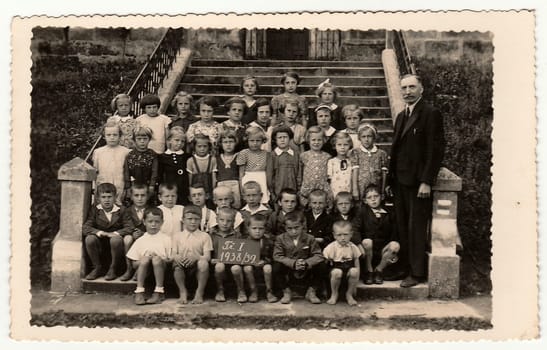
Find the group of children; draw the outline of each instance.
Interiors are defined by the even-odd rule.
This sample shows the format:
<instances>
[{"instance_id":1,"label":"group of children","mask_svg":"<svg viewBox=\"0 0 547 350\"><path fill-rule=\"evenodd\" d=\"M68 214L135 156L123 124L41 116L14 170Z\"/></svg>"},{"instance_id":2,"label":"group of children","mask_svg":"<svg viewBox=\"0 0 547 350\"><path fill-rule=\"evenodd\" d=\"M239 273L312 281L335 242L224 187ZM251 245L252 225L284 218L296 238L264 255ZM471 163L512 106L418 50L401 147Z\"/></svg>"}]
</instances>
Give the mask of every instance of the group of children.
<instances>
[{"instance_id":1,"label":"group of children","mask_svg":"<svg viewBox=\"0 0 547 350\"><path fill-rule=\"evenodd\" d=\"M97 205L92 207L83 228L86 249L92 268L85 278L92 280L105 274L105 279L136 280L135 304L158 303L163 300L165 271L172 271L182 304L188 303L187 276L196 277L197 285L192 302L201 304L211 270L216 284L215 301L225 301L224 281L230 274L237 287L237 302L258 301L256 274L263 274L268 302L290 303L294 283L306 286L306 300L319 304L330 288L329 305L337 302L341 282L347 280L346 301L353 306L356 286L361 276L366 284L383 283L383 269L397 261L398 245L393 216L382 204L382 176L387 171L388 155L374 144L378 132L373 125L366 123L361 109L354 104L341 108L335 104L336 87L327 80L317 88L319 104L308 113L306 99L295 92L300 78L295 72L287 72L281 81L286 91L269 101L263 98L253 99L259 84L253 76L244 78L241 85L243 95L226 102L228 119L220 124L212 117L219 103L212 97L202 97L196 104L200 117L192 115L193 97L185 92L178 92L171 103L178 113L172 117L159 114L160 101L157 96L146 95L139 101L144 114L136 118L131 117L129 96L120 94L112 102L115 113L104 126L105 146L94 150L92 161L98 172L95 195ZM256 240L260 247L260 260L252 265L227 264L219 259L220 242L229 237ZM144 298L144 281L151 270L157 286L149 299Z\"/></svg>"}]
</instances>

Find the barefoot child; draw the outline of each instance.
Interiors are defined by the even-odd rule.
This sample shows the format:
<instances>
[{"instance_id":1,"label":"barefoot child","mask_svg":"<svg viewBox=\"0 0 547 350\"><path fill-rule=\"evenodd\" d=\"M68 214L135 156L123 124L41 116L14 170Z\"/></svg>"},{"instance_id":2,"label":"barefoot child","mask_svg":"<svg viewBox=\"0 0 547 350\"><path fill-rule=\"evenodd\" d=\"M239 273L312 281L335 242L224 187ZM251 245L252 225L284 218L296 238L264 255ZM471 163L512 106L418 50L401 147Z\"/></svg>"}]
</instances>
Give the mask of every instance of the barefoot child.
<instances>
[{"instance_id":1,"label":"barefoot child","mask_svg":"<svg viewBox=\"0 0 547 350\"><path fill-rule=\"evenodd\" d=\"M203 296L209 273L209 262L213 248L211 238L207 233L199 230L201 218L201 209L194 205L189 205L184 208L183 217L183 231L176 234L173 238L173 260L174 278L179 291L179 304L186 304L188 299L188 292L185 284L188 277L195 275L197 279L197 288L191 304L199 304L203 303Z\"/></svg>"},{"instance_id":2,"label":"barefoot child","mask_svg":"<svg viewBox=\"0 0 547 350\"><path fill-rule=\"evenodd\" d=\"M335 209L332 215L333 222L341 220L345 220L351 222L352 231L351 242L357 246L363 255L364 258L365 254L365 250L362 244L363 220L361 212L359 207L354 205L351 194L348 192L339 192L334 201Z\"/></svg>"},{"instance_id":3,"label":"barefoot child","mask_svg":"<svg viewBox=\"0 0 547 350\"><path fill-rule=\"evenodd\" d=\"M300 165L299 153L289 147L293 136L291 129L285 126L275 127L272 133L272 138L276 145L272 153L273 171L272 180L273 178L273 190L272 195L274 200L277 199L283 189L288 188L292 189L296 191L300 188L301 182L299 167Z\"/></svg>"},{"instance_id":4,"label":"barefoot child","mask_svg":"<svg viewBox=\"0 0 547 350\"><path fill-rule=\"evenodd\" d=\"M149 197L148 188L145 184L133 183L131 190L130 188L131 194L132 205L123 213L128 216L127 220L130 220L134 228L131 234L124 236L124 241L125 253L127 253L134 242L141 237L146 231L144 224L144 212L148 207L147 202ZM131 260L126 257L126 271L120 278L121 281L126 281L136 277Z\"/></svg>"},{"instance_id":5,"label":"barefoot child","mask_svg":"<svg viewBox=\"0 0 547 350\"><path fill-rule=\"evenodd\" d=\"M358 305L354 298L360 273L360 267L359 258L362 254L360 250L350 240L352 233L351 223L347 221L338 221L333 224L333 233L335 241L331 243L322 251L328 265L331 267L330 274L331 296L327 301L328 304L335 305L338 299L339 290L342 278L347 278L348 284L346 295L346 300L349 305Z\"/></svg>"},{"instance_id":6,"label":"barefoot child","mask_svg":"<svg viewBox=\"0 0 547 350\"><path fill-rule=\"evenodd\" d=\"M131 98L126 94L119 94L114 97L111 103L111 107L115 114L107 120L112 121L118 124L121 131L120 140L120 145L126 147L130 149L134 148L133 131L137 125L136 121L131 113Z\"/></svg>"},{"instance_id":7,"label":"barefoot child","mask_svg":"<svg viewBox=\"0 0 547 350\"><path fill-rule=\"evenodd\" d=\"M158 175L158 156L156 152L148 148L149 143L152 137L152 133L151 128L139 126L134 131L133 136L135 148L129 152L125 160L124 167L124 179L125 187L124 191L126 199L130 197L129 191L133 182L144 184L148 186L148 190L151 196L153 196Z\"/></svg>"},{"instance_id":8,"label":"barefoot child","mask_svg":"<svg viewBox=\"0 0 547 350\"><path fill-rule=\"evenodd\" d=\"M122 206L123 195L125 186L124 179L124 170L125 158L131 150L119 144L120 140L121 132L119 125L111 121L106 123L103 131L106 144L105 146L98 148L93 151L92 160L93 165L97 170L97 176L95 185L98 187L101 183L112 183L116 188L116 195L115 202L118 206Z\"/></svg>"},{"instance_id":9,"label":"barefoot child","mask_svg":"<svg viewBox=\"0 0 547 350\"><path fill-rule=\"evenodd\" d=\"M188 173L186 169L187 164L190 154L184 152L186 138L183 128L179 126L174 126L169 131L168 140L167 138L168 149L162 154L158 156L158 183L171 183L177 185L177 204L184 205L188 204L188 200L189 190L188 192L189 182Z\"/></svg>"},{"instance_id":10,"label":"barefoot child","mask_svg":"<svg viewBox=\"0 0 547 350\"><path fill-rule=\"evenodd\" d=\"M228 187L232 190L233 200L233 207L237 209L241 208L241 199L239 181L239 169L236 162L236 155L235 150L238 139L234 131L224 131L220 138L220 153L216 156L217 170L217 178L218 186L224 186Z\"/></svg>"},{"instance_id":11,"label":"barefoot child","mask_svg":"<svg viewBox=\"0 0 547 350\"><path fill-rule=\"evenodd\" d=\"M140 105L145 113L136 118L138 125L147 127L152 130L152 137L148 146L151 149L158 154L162 154L166 148L166 139L171 119L167 116L159 113L159 109L161 102L158 96L154 95L145 95L140 101Z\"/></svg>"},{"instance_id":12,"label":"barefoot child","mask_svg":"<svg viewBox=\"0 0 547 350\"><path fill-rule=\"evenodd\" d=\"M124 244L124 236L131 234L134 228L131 222L124 213L124 209L115 204L116 192L116 188L113 184L107 183L102 183L97 188L97 197L99 204L91 207L87 219L83 225L82 232L85 239L85 248L93 267L92 271L84 277L88 280L94 280L103 275L104 275L103 262L108 255L106 250L110 250L111 262L104 280L113 280L119 276L118 272L123 268Z\"/></svg>"},{"instance_id":13,"label":"barefoot child","mask_svg":"<svg viewBox=\"0 0 547 350\"><path fill-rule=\"evenodd\" d=\"M224 290L224 281L226 277L226 265L223 263L218 261L218 255L221 249L220 243L220 239L225 238L242 238L239 232L234 229L234 225L236 210L225 207L218 210L217 221L217 225L211 229L211 237L213 246L213 250L211 262L211 266L213 267L217 290L215 298L215 301L220 302L226 302ZM243 290L243 276L240 265L231 265L230 269L238 290L238 296L237 300L239 303L246 302L247 298Z\"/></svg>"},{"instance_id":14,"label":"barefoot child","mask_svg":"<svg viewBox=\"0 0 547 350\"><path fill-rule=\"evenodd\" d=\"M365 252L365 257L367 272L365 279L365 284L383 284L383 272L386 267L397 262L400 248L397 235L395 222L393 214L382 206L380 188L374 185L369 185L365 190L365 205L363 212L363 224L364 240L362 241Z\"/></svg>"},{"instance_id":15,"label":"barefoot child","mask_svg":"<svg viewBox=\"0 0 547 350\"><path fill-rule=\"evenodd\" d=\"M308 288L307 289L305 298L312 303L317 304L322 303L316 294L316 290L320 287L321 281L321 269L320 265L324 260L321 250L314 237L305 233L305 220L303 214L298 211L287 214L286 223L286 232L276 236L273 253L273 275L276 280L275 286L283 290L283 296L280 303L286 304L290 303L292 298L291 286L298 282Z\"/></svg>"},{"instance_id":16,"label":"barefoot child","mask_svg":"<svg viewBox=\"0 0 547 350\"><path fill-rule=\"evenodd\" d=\"M272 241L265 236L266 217L260 214L255 214L250 217L248 226L249 238L260 243L260 259L257 266L249 265L244 266L243 269L250 288L249 302L253 303L258 301L258 295L256 283L255 274L258 271L262 270L266 289L266 298L269 303L273 303L277 301L277 297L273 294L272 279L272 264L273 245Z\"/></svg>"},{"instance_id":17,"label":"barefoot child","mask_svg":"<svg viewBox=\"0 0 547 350\"><path fill-rule=\"evenodd\" d=\"M147 208L143 214L146 231L131 247L127 254L127 258L131 260L133 268L137 271L137 286L135 292L135 304L140 305L161 303L164 299L164 283L165 267L171 256L171 238L160 232L163 221L163 214L161 210L157 208ZM156 285L152 297L145 301L144 291L145 280L152 268Z\"/></svg>"},{"instance_id":18,"label":"barefoot child","mask_svg":"<svg viewBox=\"0 0 547 350\"><path fill-rule=\"evenodd\" d=\"M176 185L172 184L159 184L158 197L161 204L157 207L163 212L163 223L161 229L162 233L166 234L167 236L172 237L177 232L181 232L183 205L176 205L177 199L177 193L178 191Z\"/></svg>"},{"instance_id":19,"label":"barefoot child","mask_svg":"<svg viewBox=\"0 0 547 350\"><path fill-rule=\"evenodd\" d=\"M168 127L171 128L178 126L183 128L184 132L186 132L191 124L197 122L199 119L193 116L192 112L193 96L183 91L179 91L174 97L171 103L171 106L176 109L176 115L172 116L170 114L171 122Z\"/></svg>"}]
</instances>

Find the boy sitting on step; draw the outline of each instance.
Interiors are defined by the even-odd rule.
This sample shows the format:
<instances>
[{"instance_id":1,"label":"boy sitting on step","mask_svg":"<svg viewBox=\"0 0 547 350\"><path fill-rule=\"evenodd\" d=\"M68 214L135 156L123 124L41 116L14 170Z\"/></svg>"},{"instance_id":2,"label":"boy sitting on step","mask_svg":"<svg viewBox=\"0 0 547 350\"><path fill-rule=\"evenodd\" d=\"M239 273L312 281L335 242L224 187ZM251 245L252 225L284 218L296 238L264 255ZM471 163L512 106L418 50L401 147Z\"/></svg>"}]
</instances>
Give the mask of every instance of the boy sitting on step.
<instances>
[{"instance_id":1,"label":"boy sitting on step","mask_svg":"<svg viewBox=\"0 0 547 350\"><path fill-rule=\"evenodd\" d=\"M273 252L273 275L276 281L276 287L283 289L283 296L280 303L286 304L290 303L292 296L291 285L296 284L297 281L307 287L306 299L315 304L321 303L320 299L317 297L316 292L321 283L321 272L324 259L319 246L314 237L305 233L305 219L302 211L294 211L287 214L285 219L285 232L276 237Z\"/></svg>"},{"instance_id":2,"label":"boy sitting on step","mask_svg":"<svg viewBox=\"0 0 547 350\"><path fill-rule=\"evenodd\" d=\"M127 253L127 258L131 260L133 268L137 270L137 287L135 291L135 303L138 305L161 303L164 299L164 285L165 267L171 256L171 238L162 232L160 232L163 222L163 213L161 209L157 208L146 208L143 215L146 231L143 236L136 240ZM153 270L156 286L152 295L147 301L144 295L145 290L144 286L146 278L151 269Z\"/></svg>"}]
</instances>

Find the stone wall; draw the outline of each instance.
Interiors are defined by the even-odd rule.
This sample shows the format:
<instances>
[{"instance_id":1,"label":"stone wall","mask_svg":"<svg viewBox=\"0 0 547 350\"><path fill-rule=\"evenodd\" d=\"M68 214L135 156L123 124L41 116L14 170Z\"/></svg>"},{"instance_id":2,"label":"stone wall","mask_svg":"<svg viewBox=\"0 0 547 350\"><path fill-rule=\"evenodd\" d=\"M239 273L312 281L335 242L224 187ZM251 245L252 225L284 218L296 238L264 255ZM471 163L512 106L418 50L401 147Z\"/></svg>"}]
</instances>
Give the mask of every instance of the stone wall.
<instances>
[{"instance_id":1,"label":"stone wall","mask_svg":"<svg viewBox=\"0 0 547 350\"><path fill-rule=\"evenodd\" d=\"M245 31L240 29L208 29L191 29L185 30L185 46L193 51L193 55L195 58L218 59L243 59L245 47Z\"/></svg>"},{"instance_id":2,"label":"stone wall","mask_svg":"<svg viewBox=\"0 0 547 350\"><path fill-rule=\"evenodd\" d=\"M464 59L475 65L490 65L492 61L494 49L492 41L493 35L489 32L462 32L416 31L405 31L405 36L411 55L418 58L429 58L445 62L454 62Z\"/></svg>"},{"instance_id":3,"label":"stone wall","mask_svg":"<svg viewBox=\"0 0 547 350\"><path fill-rule=\"evenodd\" d=\"M76 55L82 60L93 60L97 59L108 60L117 60L121 58L127 58L134 59L139 62L145 62L163 35L166 29L162 28L138 28L134 29L120 28L95 28L91 29L78 27L35 27L33 31L33 37L31 43L31 49L34 55L58 54L63 55Z\"/></svg>"}]
</instances>

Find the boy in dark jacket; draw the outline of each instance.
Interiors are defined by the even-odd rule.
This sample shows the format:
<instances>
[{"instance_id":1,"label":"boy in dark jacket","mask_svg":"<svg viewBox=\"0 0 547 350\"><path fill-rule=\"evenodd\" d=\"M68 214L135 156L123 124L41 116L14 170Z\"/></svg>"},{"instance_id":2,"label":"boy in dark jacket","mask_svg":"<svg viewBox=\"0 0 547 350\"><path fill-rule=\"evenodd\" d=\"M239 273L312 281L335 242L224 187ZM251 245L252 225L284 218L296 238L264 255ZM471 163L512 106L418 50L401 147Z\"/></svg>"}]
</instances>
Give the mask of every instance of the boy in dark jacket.
<instances>
[{"instance_id":1,"label":"boy in dark jacket","mask_svg":"<svg viewBox=\"0 0 547 350\"><path fill-rule=\"evenodd\" d=\"M329 243L333 241L332 230L333 218L326 212L327 202L327 194L323 191L318 189L311 192L309 196L309 203L310 209L305 212L305 216L307 225L307 233L315 237L315 239L321 248L324 249Z\"/></svg>"}]
</instances>

